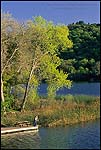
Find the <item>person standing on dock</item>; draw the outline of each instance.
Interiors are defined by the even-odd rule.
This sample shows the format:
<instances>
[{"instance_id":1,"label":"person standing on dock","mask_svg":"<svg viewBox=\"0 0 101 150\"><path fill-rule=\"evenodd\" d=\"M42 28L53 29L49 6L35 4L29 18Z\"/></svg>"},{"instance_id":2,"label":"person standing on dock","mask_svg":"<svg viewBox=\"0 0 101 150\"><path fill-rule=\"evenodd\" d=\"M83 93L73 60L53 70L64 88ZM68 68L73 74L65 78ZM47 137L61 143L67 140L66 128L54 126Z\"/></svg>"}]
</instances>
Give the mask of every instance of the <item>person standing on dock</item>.
<instances>
[{"instance_id":1,"label":"person standing on dock","mask_svg":"<svg viewBox=\"0 0 101 150\"><path fill-rule=\"evenodd\" d=\"M39 121L38 116L35 116L33 123L34 126L37 126L37 121Z\"/></svg>"}]
</instances>

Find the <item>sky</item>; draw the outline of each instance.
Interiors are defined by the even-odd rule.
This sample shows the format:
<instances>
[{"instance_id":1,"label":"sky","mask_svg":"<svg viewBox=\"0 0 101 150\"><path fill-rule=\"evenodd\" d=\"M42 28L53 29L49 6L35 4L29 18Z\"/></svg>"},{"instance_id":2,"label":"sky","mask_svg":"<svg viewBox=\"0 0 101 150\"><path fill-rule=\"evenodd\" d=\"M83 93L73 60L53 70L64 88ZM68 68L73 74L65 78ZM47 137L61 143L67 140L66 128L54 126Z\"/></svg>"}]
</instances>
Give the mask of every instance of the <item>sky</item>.
<instances>
[{"instance_id":1,"label":"sky","mask_svg":"<svg viewBox=\"0 0 101 150\"><path fill-rule=\"evenodd\" d=\"M100 1L1 1L1 6L2 12L9 12L13 17L19 21L26 21L32 19L33 16L41 16L47 20L49 21L53 21L54 24L59 24L57 23L64 24L68 24L75 23L79 21L83 21L86 23L100 23Z\"/></svg>"}]
</instances>

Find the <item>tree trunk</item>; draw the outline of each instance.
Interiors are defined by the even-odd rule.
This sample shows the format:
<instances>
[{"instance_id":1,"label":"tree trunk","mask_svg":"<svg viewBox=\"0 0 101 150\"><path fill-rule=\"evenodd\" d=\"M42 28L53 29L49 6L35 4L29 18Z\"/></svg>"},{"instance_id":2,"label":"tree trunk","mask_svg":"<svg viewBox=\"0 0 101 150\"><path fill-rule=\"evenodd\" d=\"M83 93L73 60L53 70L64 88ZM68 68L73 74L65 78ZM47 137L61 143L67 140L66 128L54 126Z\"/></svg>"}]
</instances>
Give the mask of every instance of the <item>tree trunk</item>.
<instances>
[{"instance_id":1,"label":"tree trunk","mask_svg":"<svg viewBox=\"0 0 101 150\"><path fill-rule=\"evenodd\" d=\"M9 59L7 61L1 71L1 100L4 104L5 101L3 91L3 78L2 80L3 74L6 68L9 64L15 54L18 49L19 48L16 48ZM3 109L4 113L6 113L6 110L5 105Z\"/></svg>"},{"instance_id":2,"label":"tree trunk","mask_svg":"<svg viewBox=\"0 0 101 150\"><path fill-rule=\"evenodd\" d=\"M3 88L3 84L2 75L1 77L1 101L4 102L5 100L4 99Z\"/></svg>"},{"instance_id":3,"label":"tree trunk","mask_svg":"<svg viewBox=\"0 0 101 150\"><path fill-rule=\"evenodd\" d=\"M36 67L34 66L36 65L32 65L32 66L29 76L26 86L24 95L23 102L21 108L20 112L21 111L23 111L25 107L25 104L27 100L27 97L29 88L30 82L32 75L33 72Z\"/></svg>"},{"instance_id":4,"label":"tree trunk","mask_svg":"<svg viewBox=\"0 0 101 150\"><path fill-rule=\"evenodd\" d=\"M27 99L28 92L31 78L32 76L32 72L33 74L34 69L38 67L40 60L39 62L40 58L47 54L49 52L47 52L42 56L41 55L39 59L38 55L34 60L33 60L31 69L28 80L26 86L23 100L20 111L23 111L24 110Z\"/></svg>"},{"instance_id":5,"label":"tree trunk","mask_svg":"<svg viewBox=\"0 0 101 150\"><path fill-rule=\"evenodd\" d=\"M1 77L1 101L4 103L5 102L3 90L3 83L2 74ZM3 109L4 113L5 111L5 106Z\"/></svg>"}]
</instances>

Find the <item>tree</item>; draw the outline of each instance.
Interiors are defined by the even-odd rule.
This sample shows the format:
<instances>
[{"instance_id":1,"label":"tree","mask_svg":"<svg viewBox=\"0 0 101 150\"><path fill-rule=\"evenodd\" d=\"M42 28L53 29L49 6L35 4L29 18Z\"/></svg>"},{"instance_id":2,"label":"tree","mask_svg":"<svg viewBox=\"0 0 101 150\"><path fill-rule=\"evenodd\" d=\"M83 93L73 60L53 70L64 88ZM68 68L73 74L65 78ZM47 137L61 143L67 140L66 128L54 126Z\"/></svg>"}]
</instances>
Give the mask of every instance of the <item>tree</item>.
<instances>
[{"instance_id":1,"label":"tree","mask_svg":"<svg viewBox=\"0 0 101 150\"><path fill-rule=\"evenodd\" d=\"M10 14L1 14L1 100L4 104L5 100L4 95L4 82L5 78L4 80L5 75L9 73L9 69L10 71L14 62L14 60L16 56L16 54L19 48L18 47L18 39L15 38L17 38L19 33L20 33L20 28L18 23L14 20Z\"/></svg>"},{"instance_id":2,"label":"tree","mask_svg":"<svg viewBox=\"0 0 101 150\"><path fill-rule=\"evenodd\" d=\"M71 81L67 80L68 74L67 74L60 70L58 70L58 66L61 64L61 60L58 56L59 51L65 51L66 48L70 48L72 46L72 42L68 39L69 33L69 31L67 27L63 25L55 25L51 22L48 22L40 16L39 17L35 17L33 21L29 21L25 24L21 24L17 22L8 14L4 14L2 17L2 47L1 54L2 60L1 64L2 70L1 76L2 86L2 93L1 98L2 96L2 100L4 103L4 90L3 83L5 83L5 87L6 93L9 93L8 97L9 95L10 97L10 88L19 84L26 84L23 101L21 107L21 112L25 107L26 102L29 94L30 96L32 92L32 90L30 89L34 88L34 91L37 91L37 88L43 79L45 79L49 86L48 89L49 93L52 93L48 95L54 95L54 92L61 87L66 86L70 87L71 83ZM53 89L55 90L50 90Z\"/></svg>"},{"instance_id":3,"label":"tree","mask_svg":"<svg viewBox=\"0 0 101 150\"><path fill-rule=\"evenodd\" d=\"M87 24L82 21L78 21L80 22L69 24L68 26L70 34L69 33L69 38L73 43L73 47L64 52L61 52L59 56L61 58L64 60L60 68L69 73L69 79L76 80L76 81L81 80L85 80L85 81L90 79L91 78L97 79L98 77L97 71L97 67L95 67L97 62L100 61L100 25L98 24ZM71 65L68 65L69 59L73 60L74 59L75 59L75 63L72 62ZM85 71L84 75L83 73L83 67ZM73 70L74 70L74 75L72 74ZM93 60L93 63L90 61ZM74 69L73 68L74 66ZM72 69L72 72L71 71ZM72 77L74 78L71 78Z\"/></svg>"},{"instance_id":4,"label":"tree","mask_svg":"<svg viewBox=\"0 0 101 150\"><path fill-rule=\"evenodd\" d=\"M57 67L61 62L60 58L57 55L58 51L60 50L62 51L72 46L72 42L68 39L69 34L68 29L66 26L61 26L57 25L55 26L52 22L48 22L40 16L34 18L34 21L29 21L27 24L26 32L25 33L24 40L26 41L26 45L30 47L26 48L31 52L30 63L31 61L30 65L31 67L29 71L29 76L27 81L26 88L22 105L21 109L22 111L25 107L25 102L26 104L30 84L34 85L35 86L35 82L39 83L36 86L38 85L43 78L46 78L46 80L51 86L52 88L54 85L58 85L55 87L55 91L58 87L65 86L70 86L71 82L68 80L66 80L68 75L63 73L63 72L57 70ZM24 50L26 49L24 46ZM57 59L57 63L56 61Z\"/></svg>"}]
</instances>

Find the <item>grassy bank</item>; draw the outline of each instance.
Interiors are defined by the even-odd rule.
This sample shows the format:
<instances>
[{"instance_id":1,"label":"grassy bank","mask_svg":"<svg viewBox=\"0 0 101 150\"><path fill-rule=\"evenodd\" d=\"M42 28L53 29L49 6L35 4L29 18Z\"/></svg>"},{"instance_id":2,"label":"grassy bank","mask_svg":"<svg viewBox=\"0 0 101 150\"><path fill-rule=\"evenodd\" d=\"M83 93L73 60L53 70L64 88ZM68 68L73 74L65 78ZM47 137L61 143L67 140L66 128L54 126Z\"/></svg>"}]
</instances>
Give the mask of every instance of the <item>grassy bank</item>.
<instances>
[{"instance_id":1,"label":"grassy bank","mask_svg":"<svg viewBox=\"0 0 101 150\"><path fill-rule=\"evenodd\" d=\"M42 104L42 100L39 101L41 102L40 106L30 110L27 110L30 109L30 105L29 104L29 108L27 107L28 108L23 112L17 112L19 111L13 112L9 112L5 114L3 114L1 119L1 123L5 124L8 126L14 126L15 122L18 121L22 121L26 120L31 122L32 123L33 123L33 119L35 115L39 115L39 125L41 126L52 127L59 126L59 125L63 126L76 123L82 122L95 119L100 118L100 98L98 97L89 96L79 95L71 96L73 95L69 95L65 96L59 96L57 97L53 100L48 100L44 99Z\"/></svg>"}]
</instances>

